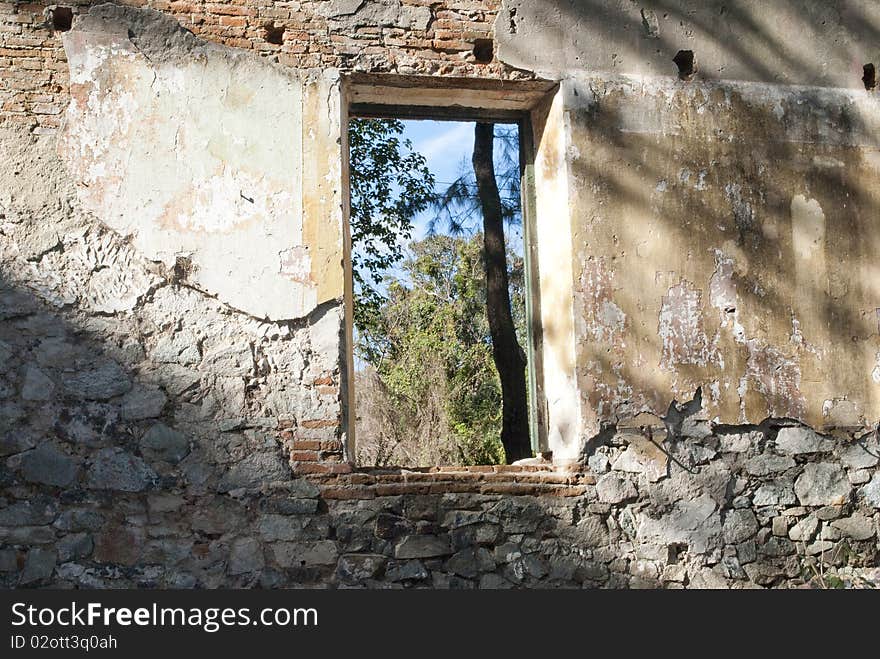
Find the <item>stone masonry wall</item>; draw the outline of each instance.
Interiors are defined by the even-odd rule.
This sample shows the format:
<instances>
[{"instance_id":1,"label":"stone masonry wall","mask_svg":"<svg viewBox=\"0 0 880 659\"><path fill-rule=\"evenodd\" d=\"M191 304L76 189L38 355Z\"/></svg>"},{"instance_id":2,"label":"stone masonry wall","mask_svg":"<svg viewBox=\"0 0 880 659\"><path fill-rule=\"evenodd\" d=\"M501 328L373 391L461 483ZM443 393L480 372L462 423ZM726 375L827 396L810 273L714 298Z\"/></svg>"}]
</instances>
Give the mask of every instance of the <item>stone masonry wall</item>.
<instances>
[{"instance_id":1,"label":"stone masonry wall","mask_svg":"<svg viewBox=\"0 0 880 659\"><path fill-rule=\"evenodd\" d=\"M576 469L562 473L543 467L355 471L343 461L340 428L342 302L326 302L301 319L269 323L236 310L187 282L186 265L151 261L82 206L58 150L60 117L67 102L67 68L48 4L0 4L0 491L0 584L5 587L432 587L438 588L573 587L795 587L807 583L827 587L877 584L880 516L880 447L875 431L822 435L793 422L767 421L759 425L715 426L695 402L671 407L663 421L636 418L591 438ZM201 36L304 68L340 66L388 72L507 77L530 74L475 60L474 41L490 33L498 2L333 2L148 3L175 16ZM92 2L71 5L77 14Z\"/></svg>"},{"instance_id":2,"label":"stone masonry wall","mask_svg":"<svg viewBox=\"0 0 880 659\"><path fill-rule=\"evenodd\" d=\"M178 509L191 496L199 516L230 520L228 491L291 478L290 460L305 457L297 452L301 446L320 455L324 472L341 468L339 373L341 304L327 303L299 321L264 323L180 282L184 274L143 258L124 240L82 210L56 151L56 139L6 127L0 137L6 156L0 164L0 316L2 387L2 538L5 570L19 571L18 551L45 547L48 516L72 534L52 555L64 560L66 543L83 541L89 555L119 567L144 561L174 564L166 551L202 552L184 538L202 524ZM137 522L161 509L174 522L151 539ZM148 559L155 542L161 555ZM29 583L26 570L20 584Z\"/></svg>"}]
</instances>

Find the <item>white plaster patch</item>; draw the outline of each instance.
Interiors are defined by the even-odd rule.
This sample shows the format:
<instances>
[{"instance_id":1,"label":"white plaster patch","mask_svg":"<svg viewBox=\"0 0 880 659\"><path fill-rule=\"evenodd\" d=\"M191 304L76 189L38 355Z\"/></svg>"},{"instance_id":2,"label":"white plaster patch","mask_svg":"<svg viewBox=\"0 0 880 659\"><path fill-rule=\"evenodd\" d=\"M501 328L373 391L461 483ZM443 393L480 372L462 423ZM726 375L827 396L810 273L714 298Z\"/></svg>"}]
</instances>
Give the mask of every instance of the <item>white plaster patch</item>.
<instances>
[{"instance_id":1,"label":"white plaster patch","mask_svg":"<svg viewBox=\"0 0 880 659\"><path fill-rule=\"evenodd\" d=\"M625 325L626 316L622 310L612 301L607 300L602 302L600 310L599 318L601 325L607 329L612 333L622 332Z\"/></svg>"},{"instance_id":2,"label":"white plaster patch","mask_svg":"<svg viewBox=\"0 0 880 659\"><path fill-rule=\"evenodd\" d=\"M710 302L719 312L722 327L731 326L733 337L738 342L745 342L745 329L739 321L739 312L736 285L734 278L737 263L735 259L725 255L724 251L715 248L714 252L715 262L715 270L709 284Z\"/></svg>"},{"instance_id":3,"label":"white plaster patch","mask_svg":"<svg viewBox=\"0 0 880 659\"><path fill-rule=\"evenodd\" d=\"M800 328L800 321L792 314L791 321L792 325L791 342L797 345L804 345L804 339L803 334Z\"/></svg>"},{"instance_id":4,"label":"white plaster patch","mask_svg":"<svg viewBox=\"0 0 880 659\"><path fill-rule=\"evenodd\" d=\"M626 314L613 300L613 271L609 269L603 259L590 259L584 265L580 280L580 290L584 298L584 306L582 320L586 334L599 342L619 345L626 326Z\"/></svg>"},{"instance_id":5,"label":"white plaster patch","mask_svg":"<svg viewBox=\"0 0 880 659\"><path fill-rule=\"evenodd\" d=\"M803 418L806 408L806 402L801 392L801 371L797 360L789 357L776 348L756 339L750 339L745 342L749 352L745 376L741 381L741 404L744 404L744 397L750 383L765 398L768 416L781 417Z\"/></svg>"},{"instance_id":6,"label":"white plaster patch","mask_svg":"<svg viewBox=\"0 0 880 659\"><path fill-rule=\"evenodd\" d=\"M711 363L718 363L719 356L716 348L705 334L702 317L702 293L689 282L685 280L671 287L663 298L659 318L658 333L661 339L662 351L660 366L667 370L675 370L674 366L686 364L705 366Z\"/></svg>"},{"instance_id":7,"label":"white plaster patch","mask_svg":"<svg viewBox=\"0 0 880 659\"><path fill-rule=\"evenodd\" d=\"M812 161L814 166L827 169L835 169L844 167L845 163L839 159L821 155L814 155Z\"/></svg>"},{"instance_id":8,"label":"white plaster patch","mask_svg":"<svg viewBox=\"0 0 880 659\"><path fill-rule=\"evenodd\" d=\"M294 204L290 191L276 191L265 178L255 177L245 172L224 170L223 174L195 181L191 193L191 206L176 214L174 221L179 230L212 233L227 233L245 225L259 222L264 227L269 227L267 219L283 212ZM302 236L292 236L295 241Z\"/></svg>"},{"instance_id":9,"label":"white plaster patch","mask_svg":"<svg viewBox=\"0 0 880 659\"><path fill-rule=\"evenodd\" d=\"M865 420L858 405L855 402L843 397L823 401L822 411L827 426L841 428L853 428L864 427Z\"/></svg>"},{"instance_id":10,"label":"white plaster patch","mask_svg":"<svg viewBox=\"0 0 880 659\"><path fill-rule=\"evenodd\" d=\"M308 246L298 246L280 252L280 273L294 281L299 281L305 283L309 282L311 277L311 260Z\"/></svg>"},{"instance_id":11,"label":"white plaster patch","mask_svg":"<svg viewBox=\"0 0 880 659\"><path fill-rule=\"evenodd\" d=\"M718 380L709 383L708 389L710 396L710 400L716 403L721 402L721 391Z\"/></svg>"},{"instance_id":12,"label":"white plaster patch","mask_svg":"<svg viewBox=\"0 0 880 659\"><path fill-rule=\"evenodd\" d=\"M715 261L715 270L711 278L709 287L711 304L722 313L722 323L726 322L727 314L735 312L737 305L736 287L733 277L735 270L735 264L734 259L727 257L721 250L715 249L714 253Z\"/></svg>"},{"instance_id":13,"label":"white plaster patch","mask_svg":"<svg viewBox=\"0 0 880 659\"><path fill-rule=\"evenodd\" d=\"M281 250L302 247L304 228L303 125L304 89L327 96L334 83L331 74L308 83L263 61L220 46L203 44L198 57L167 62L155 57L148 59L118 26L91 32L75 28L63 37L71 73L71 103L67 112L67 128L60 149L77 181L84 206L117 232L131 237L131 244L146 257L173 266L178 255L187 254L193 264L186 281L230 305L258 317L280 320L305 316L318 302L318 285L312 273L302 270L316 259L295 259L288 264L293 270L285 272L278 259ZM114 298L95 302L112 310L130 305L120 282L114 282L106 273L97 278L98 290ZM327 135L327 150L338 149L338 135ZM334 262L330 254L321 253L321 265ZM331 232L333 217L326 217L324 233ZM321 175L334 176L340 173L331 167Z\"/></svg>"},{"instance_id":14,"label":"white plaster patch","mask_svg":"<svg viewBox=\"0 0 880 659\"><path fill-rule=\"evenodd\" d=\"M793 246L796 257L802 259L811 259L817 251L821 250L824 246L826 226L824 213L818 201L814 199L807 199L804 195L798 194L793 197L791 204Z\"/></svg>"}]
</instances>

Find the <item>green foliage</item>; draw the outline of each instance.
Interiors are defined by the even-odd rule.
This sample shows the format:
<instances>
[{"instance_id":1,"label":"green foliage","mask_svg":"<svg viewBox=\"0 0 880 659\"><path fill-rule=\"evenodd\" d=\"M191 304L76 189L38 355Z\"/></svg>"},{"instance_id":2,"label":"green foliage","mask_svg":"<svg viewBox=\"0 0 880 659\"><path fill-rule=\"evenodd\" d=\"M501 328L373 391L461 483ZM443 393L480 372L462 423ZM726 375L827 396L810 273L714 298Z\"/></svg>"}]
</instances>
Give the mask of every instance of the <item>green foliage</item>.
<instances>
[{"instance_id":1,"label":"green foliage","mask_svg":"<svg viewBox=\"0 0 880 659\"><path fill-rule=\"evenodd\" d=\"M480 212L473 173L463 166L461 177L440 196L434 196L435 181L424 160L402 136L403 124L397 120L353 120L349 127L351 158L351 225L354 290L355 353L361 368L358 378L358 426L370 429L357 440L363 459L377 465L406 464L495 464L505 462L501 441L501 386L494 362L487 316ZM498 126L496 136L500 144L502 168L498 175L506 222L519 222L519 182L517 129ZM523 261L508 250L512 309L519 335L524 337L525 323ZM453 236L436 235L411 243L413 218L429 208L435 213L435 223L440 221Z\"/></svg>"},{"instance_id":2,"label":"green foliage","mask_svg":"<svg viewBox=\"0 0 880 659\"><path fill-rule=\"evenodd\" d=\"M414 152L409 140L401 139L404 127L400 121L389 119L356 119L349 122L351 217L352 259L355 300L354 319L357 329L362 330L371 326L385 298L381 290L384 273L395 266L403 256L402 245L411 238L413 217L430 206L434 199L434 179L422 155Z\"/></svg>"},{"instance_id":3,"label":"green foliage","mask_svg":"<svg viewBox=\"0 0 880 659\"><path fill-rule=\"evenodd\" d=\"M360 335L360 353L379 357L371 362L402 417L417 418L439 392L443 402L445 433L457 448L458 455L449 457L463 464L492 464L505 462L500 440L501 418L501 388L492 355L492 348L486 313L484 270L482 263L482 234L476 234L469 238L436 235L410 245L409 255L401 264L399 274L389 278L387 302L381 307L369 332ZM510 278L521 289L523 278L522 258L513 259ZM525 323L523 305L519 303L517 318L520 327Z\"/></svg>"}]
</instances>

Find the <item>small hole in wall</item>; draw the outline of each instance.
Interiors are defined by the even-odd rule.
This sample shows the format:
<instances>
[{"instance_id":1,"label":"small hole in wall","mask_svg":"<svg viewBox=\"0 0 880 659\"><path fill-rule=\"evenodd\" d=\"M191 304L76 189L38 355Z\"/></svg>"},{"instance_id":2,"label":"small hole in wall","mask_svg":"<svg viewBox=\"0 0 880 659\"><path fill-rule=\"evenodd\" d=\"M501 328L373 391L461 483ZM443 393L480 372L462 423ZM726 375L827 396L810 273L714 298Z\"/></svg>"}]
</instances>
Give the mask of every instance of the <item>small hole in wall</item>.
<instances>
[{"instance_id":1,"label":"small hole in wall","mask_svg":"<svg viewBox=\"0 0 880 659\"><path fill-rule=\"evenodd\" d=\"M679 50L673 59L673 62L678 66L678 75L681 80L689 80L694 74L696 70L696 65L694 53L692 50Z\"/></svg>"},{"instance_id":2,"label":"small hole in wall","mask_svg":"<svg viewBox=\"0 0 880 659\"><path fill-rule=\"evenodd\" d=\"M190 258L185 256L177 256L173 270L173 279L178 282L187 280L194 270L192 262Z\"/></svg>"},{"instance_id":3,"label":"small hole in wall","mask_svg":"<svg viewBox=\"0 0 880 659\"><path fill-rule=\"evenodd\" d=\"M866 90L874 90L877 86L876 69L874 63L868 63L863 66L863 76L862 80Z\"/></svg>"},{"instance_id":4,"label":"small hole in wall","mask_svg":"<svg viewBox=\"0 0 880 659\"><path fill-rule=\"evenodd\" d=\"M477 39L474 43L473 53L477 62L482 63L490 63L494 57L494 45L492 39Z\"/></svg>"},{"instance_id":5,"label":"small hole in wall","mask_svg":"<svg viewBox=\"0 0 880 659\"><path fill-rule=\"evenodd\" d=\"M680 559L680 555L685 548L681 545L675 544L671 544L667 546L667 564L672 565L678 564Z\"/></svg>"},{"instance_id":6,"label":"small hole in wall","mask_svg":"<svg viewBox=\"0 0 880 659\"><path fill-rule=\"evenodd\" d=\"M63 32L68 31L72 28L73 16L73 10L69 7L54 7L50 12L52 26L53 30Z\"/></svg>"},{"instance_id":7,"label":"small hole in wall","mask_svg":"<svg viewBox=\"0 0 880 659\"><path fill-rule=\"evenodd\" d=\"M279 45L283 45L283 37L285 30L284 26L277 26L269 22L268 24L264 25L265 39L268 43Z\"/></svg>"}]
</instances>

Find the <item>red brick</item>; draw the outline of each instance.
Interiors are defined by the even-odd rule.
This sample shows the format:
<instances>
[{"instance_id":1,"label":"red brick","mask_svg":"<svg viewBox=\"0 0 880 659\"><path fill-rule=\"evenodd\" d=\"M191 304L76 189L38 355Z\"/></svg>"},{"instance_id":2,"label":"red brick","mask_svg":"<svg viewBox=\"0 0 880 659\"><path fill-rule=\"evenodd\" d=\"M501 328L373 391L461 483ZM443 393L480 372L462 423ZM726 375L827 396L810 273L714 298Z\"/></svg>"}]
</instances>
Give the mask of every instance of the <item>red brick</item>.
<instances>
[{"instance_id":1,"label":"red brick","mask_svg":"<svg viewBox=\"0 0 880 659\"><path fill-rule=\"evenodd\" d=\"M531 484L499 483L483 484L480 489L480 493L489 494L524 495L534 495L539 493L539 487Z\"/></svg>"},{"instance_id":2,"label":"red brick","mask_svg":"<svg viewBox=\"0 0 880 659\"><path fill-rule=\"evenodd\" d=\"M352 466L347 462L332 464L313 462L291 462L292 471L297 474L345 474L352 472Z\"/></svg>"},{"instance_id":3,"label":"red brick","mask_svg":"<svg viewBox=\"0 0 880 659\"><path fill-rule=\"evenodd\" d=\"M309 420L302 420L299 425L306 429L325 428L333 427L339 424L337 419L311 419Z\"/></svg>"},{"instance_id":4,"label":"red brick","mask_svg":"<svg viewBox=\"0 0 880 659\"><path fill-rule=\"evenodd\" d=\"M430 493L430 486L423 484L411 484L399 483L397 484L376 484L375 491L377 496L394 496L408 494L426 494Z\"/></svg>"},{"instance_id":5,"label":"red brick","mask_svg":"<svg viewBox=\"0 0 880 659\"><path fill-rule=\"evenodd\" d=\"M293 439L293 446L295 450L314 451L318 451L321 447L321 442L314 440L307 440Z\"/></svg>"},{"instance_id":6,"label":"red brick","mask_svg":"<svg viewBox=\"0 0 880 659\"><path fill-rule=\"evenodd\" d=\"M349 483L357 485L372 485L376 483L376 477L368 474L358 473L355 472L344 477Z\"/></svg>"},{"instance_id":7,"label":"red brick","mask_svg":"<svg viewBox=\"0 0 880 659\"><path fill-rule=\"evenodd\" d=\"M454 481L449 482L436 483L429 486L429 494L435 494L462 493L480 493L481 489L479 482Z\"/></svg>"},{"instance_id":8,"label":"red brick","mask_svg":"<svg viewBox=\"0 0 880 659\"><path fill-rule=\"evenodd\" d=\"M248 24L248 18L244 16L221 16L219 19L219 24L223 26L240 27L246 27Z\"/></svg>"},{"instance_id":9,"label":"red brick","mask_svg":"<svg viewBox=\"0 0 880 659\"><path fill-rule=\"evenodd\" d=\"M291 460L299 462L315 462L319 461L319 454L317 451L301 450L296 450L291 453Z\"/></svg>"},{"instance_id":10,"label":"red brick","mask_svg":"<svg viewBox=\"0 0 880 659\"><path fill-rule=\"evenodd\" d=\"M325 499L348 500L356 500L371 499L376 497L376 490L368 486L355 486L353 487L323 487L320 492L320 496Z\"/></svg>"},{"instance_id":11,"label":"red brick","mask_svg":"<svg viewBox=\"0 0 880 659\"><path fill-rule=\"evenodd\" d=\"M210 4L206 4L204 8L209 14L243 16L255 16L257 13L256 9L250 7L233 5L231 4L219 4L214 3Z\"/></svg>"}]
</instances>

